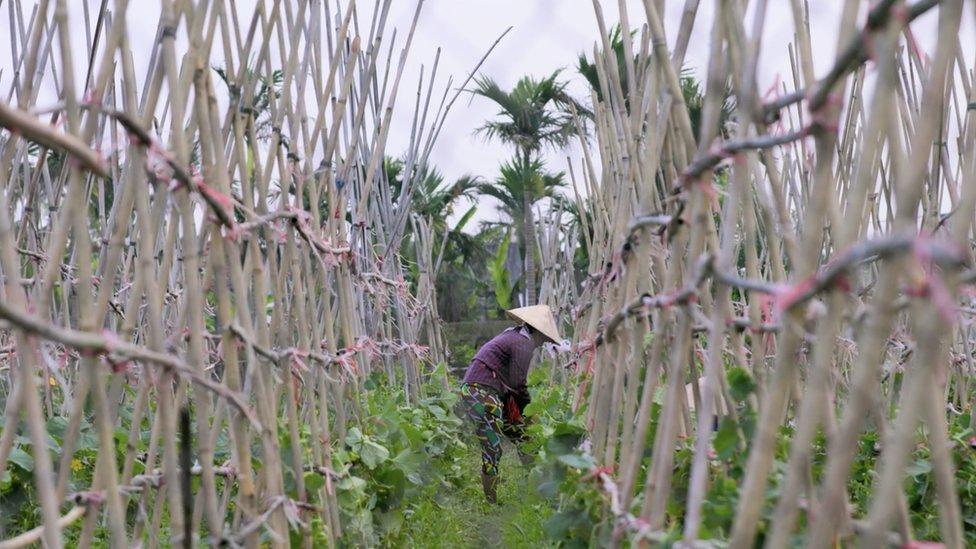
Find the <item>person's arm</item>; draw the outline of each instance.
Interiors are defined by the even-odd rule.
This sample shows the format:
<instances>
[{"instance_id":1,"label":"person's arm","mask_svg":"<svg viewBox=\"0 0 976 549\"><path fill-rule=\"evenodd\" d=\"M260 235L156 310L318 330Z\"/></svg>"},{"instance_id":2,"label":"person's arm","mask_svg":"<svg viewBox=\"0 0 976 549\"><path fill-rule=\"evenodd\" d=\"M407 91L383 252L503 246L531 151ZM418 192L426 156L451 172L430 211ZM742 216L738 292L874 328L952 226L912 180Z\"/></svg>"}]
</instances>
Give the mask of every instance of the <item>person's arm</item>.
<instances>
[{"instance_id":1,"label":"person's arm","mask_svg":"<svg viewBox=\"0 0 976 549\"><path fill-rule=\"evenodd\" d=\"M530 346L521 345L514 349L512 360L512 371L514 375L512 390L514 400L520 414L524 412L525 407L530 403L531 397L527 385L527 377L532 361L534 348Z\"/></svg>"},{"instance_id":2,"label":"person's arm","mask_svg":"<svg viewBox=\"0 0 976 549\"><path fill-rule=\"evenodd\" d=\"M528 397L527 380L527 376L530 369L534 350L533 346L524 345L520 345L512 350L511 363L511 367L510 371L513 373L512 386L512 390L517 394Z\"/></svg>"}]
</instances>

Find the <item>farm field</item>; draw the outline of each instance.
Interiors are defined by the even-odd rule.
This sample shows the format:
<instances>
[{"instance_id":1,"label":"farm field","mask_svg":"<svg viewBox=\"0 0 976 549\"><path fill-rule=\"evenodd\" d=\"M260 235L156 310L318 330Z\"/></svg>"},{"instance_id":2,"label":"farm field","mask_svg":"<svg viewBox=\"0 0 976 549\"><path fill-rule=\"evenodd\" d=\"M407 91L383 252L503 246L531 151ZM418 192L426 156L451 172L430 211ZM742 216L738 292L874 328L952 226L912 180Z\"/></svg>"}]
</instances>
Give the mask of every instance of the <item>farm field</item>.
<instances>
[{"instance_id":1,"label":"farm field","mask_svg":"<svg viewBox=\"0 0 976 549\"><path fill-rule=\"evenodd\" d=\"M629 0L497 1L451 0L0 0L0 549L80 547L654 547L693 548L976 547L976 3L971 0Z\"/></svg>"}]
</instances>

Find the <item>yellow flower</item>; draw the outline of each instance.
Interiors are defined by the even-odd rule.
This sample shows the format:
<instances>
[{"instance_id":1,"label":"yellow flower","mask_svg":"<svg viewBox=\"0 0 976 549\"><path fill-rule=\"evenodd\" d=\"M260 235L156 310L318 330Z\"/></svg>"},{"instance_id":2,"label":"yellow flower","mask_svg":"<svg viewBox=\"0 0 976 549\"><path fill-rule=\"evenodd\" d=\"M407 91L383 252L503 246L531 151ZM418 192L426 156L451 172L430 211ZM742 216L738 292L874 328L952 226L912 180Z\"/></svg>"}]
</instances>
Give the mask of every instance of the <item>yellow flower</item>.
<instances>
[{"instance_id":1,"label":"yellow flower","mask_svg":"<svg viewBox=\"0 0 976 549\"><path fill-rule=\"evenodd\" d=\"M50 386L55 387L53 386L57 386L57 382L56 380L53 376L49 376L49 377L48 381Z\"/></svg>"},{"instance_id":2,"label":"yellow flower","mask_svg":"<svg viewBox=\"0 0 976 549\"><path fill-rule=\"evenodd\" d=\"M80 471L83 467L83 464L80 459L74 458L76 459L72 459L70 466L72 470L72 471L76 472Z\"/></svg>"}]
</instances>

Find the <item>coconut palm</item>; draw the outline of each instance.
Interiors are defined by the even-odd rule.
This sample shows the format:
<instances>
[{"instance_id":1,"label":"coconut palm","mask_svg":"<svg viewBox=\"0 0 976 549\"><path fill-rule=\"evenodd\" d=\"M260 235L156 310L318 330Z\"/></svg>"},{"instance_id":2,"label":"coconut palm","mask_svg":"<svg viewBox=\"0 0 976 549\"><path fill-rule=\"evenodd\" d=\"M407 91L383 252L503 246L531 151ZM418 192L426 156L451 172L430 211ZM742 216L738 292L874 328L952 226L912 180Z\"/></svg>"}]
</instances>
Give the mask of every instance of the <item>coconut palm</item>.
<instances>
[{"instance_id":1,"label":"coconut palm","mask_svg":"<svg viewBox=\"0 0 976 549\"><path fill-rule=\"evenodd\" d=\"M478 77L472 93L492 101L501 108L496 117L477 130L488 139L496 139L515 148L514 160L503 166L502 176L495 183L504 182L513 186L499 188L496 194L521 199L520 207L504 206L513 214L518 214L522 217L511 217L512 221L521 220L520 240L524 255L525 285L526 303L533 304L536 299L535 281L536 277L533 204L540 198L536 193L544 190L546 176L540 153L544 147L564 147L576 130L571 111L574 106L579 112L586 110L566 93L566 82L559 80L560 70L540 80L527 76L518 81L510 91L503 90L492 78ZM490 185L481 185L478 190L491 196ZM512 177L526 178L516 182Z\"/></svg>"}]
</instances>

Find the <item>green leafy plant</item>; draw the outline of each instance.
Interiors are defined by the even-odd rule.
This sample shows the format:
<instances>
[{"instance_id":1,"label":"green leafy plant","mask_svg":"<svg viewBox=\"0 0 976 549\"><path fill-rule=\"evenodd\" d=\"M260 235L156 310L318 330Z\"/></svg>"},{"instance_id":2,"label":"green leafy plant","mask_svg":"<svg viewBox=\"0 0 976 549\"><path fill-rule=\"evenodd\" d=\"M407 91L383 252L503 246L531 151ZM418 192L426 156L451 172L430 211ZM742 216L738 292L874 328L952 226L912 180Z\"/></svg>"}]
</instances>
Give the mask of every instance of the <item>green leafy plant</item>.
<instances>
[{"instance_id":1,"label":"green leafy plant","mask_svg":"<svg viewBox=\"0 0 976 549\"><path fill-rule=\"evenodd\" d=\"M452 350L451 358L452 366L459 367L466 367L474 357L478 349L473 345L466 343L461 343L454 346Z\"/></svg>"},{"instance_id":2,"label":"green leafy plant","mask_svg":"<svg viewBox=\"0 0 976 549\"><path fill-rule=\"evenodd\" d=\"M531 424L527 431L540 459L532 474L538 492L548 499L554 510L545 529L552 540L566 547L602 546L609 542L614 526L607 515L605 498L592 478L593 458L585 452L585 434L579 414L571 413L567 391L552 381L545 367L532 372L529 378L533 401L525 410ZM713 457L709 460L707 493L704 498L700 539L719 544L724 544L731 532L756 418L752 402L757 385L749 371L736 367L727 367L726 378L735 414L722 417L712 438ZM928 445L920 428L918 442L906 468L906 501L913 534L918 539L941 541L939 504ZM967 546L976 546L976 441L969 427L969 414L959 414L949 425L953 459L956 469L956 487L963 513L964 535ZM671 546L682 539L686 493L694 454L692 440L681 440L675 448L671 489L664 530L655 533L654 544L665 547ZM855 518L864 517L870 508L883 439L875 430L861 435L847 488ZM792 428L785 426L779 430L773 466L756 542L762 544L778 498L793 435ZM822 482L828 449L826 437L821 431L815 440L811 452L811 472L816 483ZM805 512L799 518L794 544L803 545L808 525ZM660 407L660 401L654 405L649 440L653 438ZM638 495L628 511L637 515L643 502ZM644 485L644 470L637 479L638 486Z\"/></svg>"},{"instance_id":3,"label":"green leafy plant","mask_svg":"<svg viewBox=\"0 0 976 549\"><path fill-rule=\"evenodd\" d=\"M507 259L511 236L511 231L507 231L504 236L495 255L489 262L489 272L493 281L496 300L499 307L504 310L511 308L511 298L515 288L509 284L509 273L505 265Z\"/></svg>"},{"instance_id":4,"label":"green leafy plant","mask_svg":"<svg viewBox=\"0 0 976 549\"><path fill-rule=\"evenodd\" d=\"M415 405L407 405L401 390L380 385L365 394L365 419L361 426L350 428L341 446L335 450L335 460L339 479L336 484L345 527L343 540L351 546L372 546L396 536L404 524L406 503L419 496L428 485L450 485L463 474L460 462L466 449L461 437L461 420L452 413L458 397L452 389L446 389L437 381L425 386L425 396ZM431 379L441 379L445 365L441 364Z\"/></svg>"}]
</instances>

